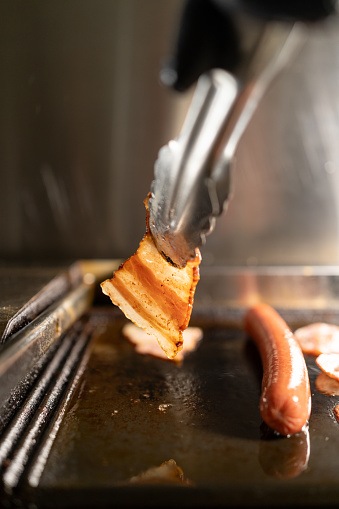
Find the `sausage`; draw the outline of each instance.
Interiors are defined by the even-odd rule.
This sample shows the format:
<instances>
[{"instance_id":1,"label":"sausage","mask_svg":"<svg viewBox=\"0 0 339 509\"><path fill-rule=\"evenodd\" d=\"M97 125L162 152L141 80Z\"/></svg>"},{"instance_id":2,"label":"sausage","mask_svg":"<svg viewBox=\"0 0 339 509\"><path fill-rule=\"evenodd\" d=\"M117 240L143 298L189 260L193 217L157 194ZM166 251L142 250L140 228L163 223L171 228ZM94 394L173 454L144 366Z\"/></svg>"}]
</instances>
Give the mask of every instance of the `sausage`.
<instances>
[{"instance_id":1,"label":"sausage","mask_svg":"<svg viewBox=\"0 0 339 509\"><path fill-rule=\"evenodd\" d=\"M339 405L337 405L334 409L334 414L338 422L339 422Z\"/></svg>"},{"instance_id":2,"label":"sausage","mask_svg":"<svg viewBox=\"0 0 339 509\"><path fill-rule=\"evenodd\" d=\"M303 354L300 347L283 318L270 306L263 303L259 303L250 308L245 315L245 329L249 336L255 341L260 354L263 366L262 392L260 402L260 412L265 423L274 430L284 435L289 435L300 432L309 419L311 408L311 398L309 378Z\"/></svg>"}]
</instances>

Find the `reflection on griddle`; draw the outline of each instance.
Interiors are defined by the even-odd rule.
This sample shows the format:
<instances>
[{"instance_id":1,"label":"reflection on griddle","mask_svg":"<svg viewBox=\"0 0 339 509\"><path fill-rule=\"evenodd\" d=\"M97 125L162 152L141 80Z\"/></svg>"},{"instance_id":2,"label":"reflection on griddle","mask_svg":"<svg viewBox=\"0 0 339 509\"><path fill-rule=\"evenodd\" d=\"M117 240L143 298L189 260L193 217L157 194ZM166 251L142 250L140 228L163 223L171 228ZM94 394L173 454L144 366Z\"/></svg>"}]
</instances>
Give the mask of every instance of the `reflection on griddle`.
<instances>
[{"instance_id":1,"label":"reflection on griddle","mask_svg":"<svg viewBox=\"0 0 339 509\"><path fill-rule=\"evenodd\" d=\"M310 445L309 430L306 426L302 431L288 437L277 434L271 430L263 422L262 429L262 438L259 449L259 462L264 472L270 476L281 479L285 479L297 477L307 468L310 455Z\"/></svg>"}]
</instances>

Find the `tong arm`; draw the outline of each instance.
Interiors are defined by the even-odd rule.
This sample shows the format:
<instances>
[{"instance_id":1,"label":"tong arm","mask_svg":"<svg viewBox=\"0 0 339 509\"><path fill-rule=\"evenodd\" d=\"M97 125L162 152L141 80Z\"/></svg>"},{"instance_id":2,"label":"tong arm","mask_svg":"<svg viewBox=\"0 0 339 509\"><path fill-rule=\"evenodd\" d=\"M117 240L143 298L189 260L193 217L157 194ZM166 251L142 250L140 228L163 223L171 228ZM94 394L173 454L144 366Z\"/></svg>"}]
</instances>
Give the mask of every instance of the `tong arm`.
<instances>
[{"instance_id":1,"label":"tong arm","mask_svg":"<svg viewBox=\"0 0 339 509\"><path fill-rule=\"evenodd\" d=\"M150 230L159 251L176 266L182 267L195 256L195 248L201 246L205 241L205 237L213 230L216 218L226 207L231 191L231 166L238 143L260 99L268 85L285 61L295 43L295 36L287 43L294 25L290 23L274 23L255 25L257 38L249 53L237 70L236 76L222 69L213 69L199 78L194 96L180 135L160 150L155 166L155 178L152 183L149 203L150 219Z\"/></svg>"},{"instance_id":2,"label":"tong arm","mask_svg":"<svg viewBox=\"0 0 339 509\"><path fill-rule=\"evenodd\" d=\"M152 184L149 203L150 217L150 229L158 249L177 266L184 266L188 260L195 257L195 248L201 244L201 236L211 230L214 216L219 214L220 205L213 194L210 178L215 151L220 143L224 129L238 93L238 83L229 74L221 70L213 70L199 79L194 97L185 122L179 137L161 149L155 165L155 179Z\"/></svg>"}]
</instances>

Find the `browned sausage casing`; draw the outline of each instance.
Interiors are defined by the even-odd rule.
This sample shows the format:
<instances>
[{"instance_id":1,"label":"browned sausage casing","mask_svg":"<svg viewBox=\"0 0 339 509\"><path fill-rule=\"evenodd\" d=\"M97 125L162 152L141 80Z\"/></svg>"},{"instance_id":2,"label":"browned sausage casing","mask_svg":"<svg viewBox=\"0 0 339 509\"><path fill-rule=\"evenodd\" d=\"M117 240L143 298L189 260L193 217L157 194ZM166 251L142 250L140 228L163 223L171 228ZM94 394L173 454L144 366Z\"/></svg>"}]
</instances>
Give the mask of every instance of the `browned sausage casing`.
<instances>
[{"instance_id":1,"label":"browned sausage casing","mask_svg":"<svg viewBox=\"0 0 339 509\"><path fill-rule=\"evenodd\" d=\"M289 435L300 431L307 422L311 411L311 397L309 379L306 364L300 347L286 323L278 313L269 305L259 303L249 309L245 317L245 330L255 342L259 350L263 366L262 393L260 403L260 411L263 419L269 427L284 435Z\"/></svg>"}]
</instances>

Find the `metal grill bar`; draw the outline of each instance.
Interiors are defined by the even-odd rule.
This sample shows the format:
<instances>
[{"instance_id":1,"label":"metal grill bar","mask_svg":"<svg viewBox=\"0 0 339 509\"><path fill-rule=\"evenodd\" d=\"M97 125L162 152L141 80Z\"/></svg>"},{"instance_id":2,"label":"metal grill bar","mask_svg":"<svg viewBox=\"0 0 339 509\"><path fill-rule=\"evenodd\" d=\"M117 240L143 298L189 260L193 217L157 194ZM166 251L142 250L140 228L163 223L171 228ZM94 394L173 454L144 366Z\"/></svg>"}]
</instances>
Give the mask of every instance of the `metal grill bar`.
<instances>
[{"instance_id":1,"label":"metal grill bar","mask_svg":"<svg viewBox=\"0 0 339 509\"><path fill-rule=\"evenodd\" d=\"M9 494L17 486L36 452L47 428L53 419L61 401L68 388L74 385L74 376L78 381L77 368L84 365L83 356L90 339L92 331L92 327L89 321L79 335L74 331L66 336L64 341L42 377L39 383L15 420L6 433L0 447L3 472L2 480L5 491ZM54 383L47 394L40 400L47 387L54 378ZM38 478L36 468L32 474L34 479ZM47 459L46 450L43 455ZM40 460L40 476L42 462ZM56 377L56 370L59 370Z\"/></svg>"}]
</instances>

